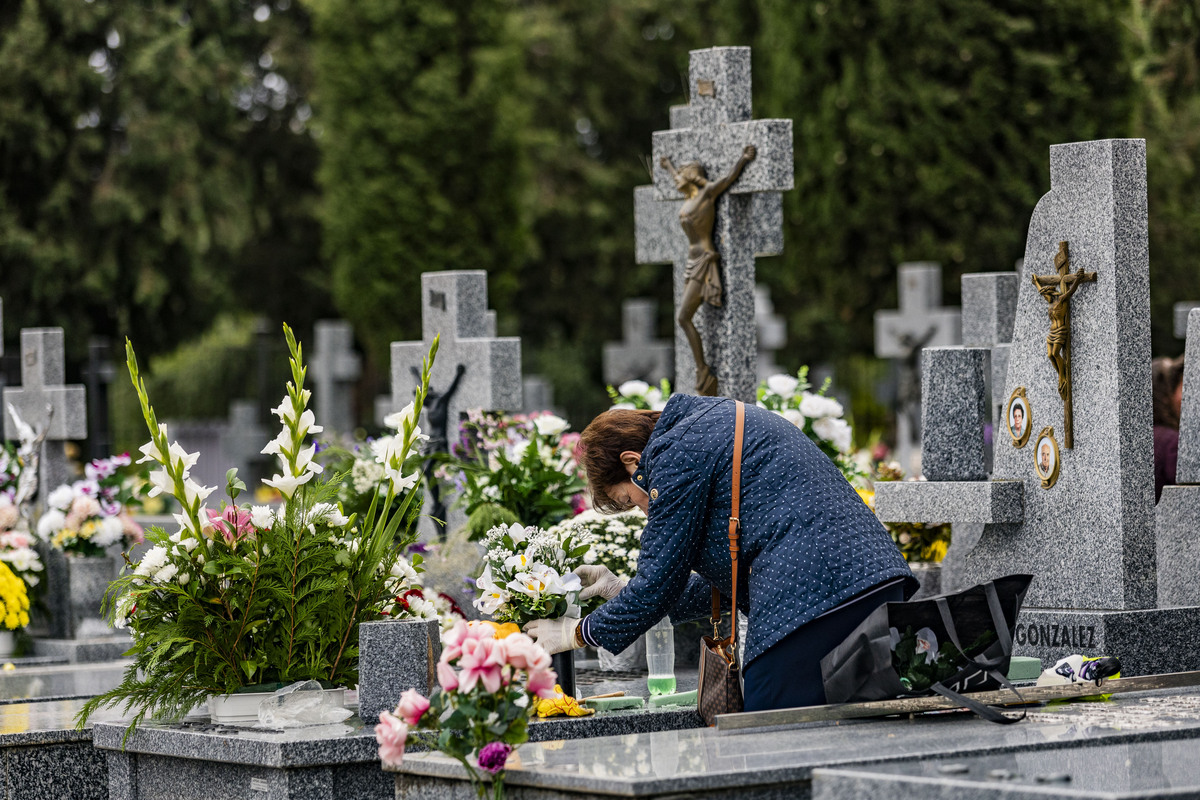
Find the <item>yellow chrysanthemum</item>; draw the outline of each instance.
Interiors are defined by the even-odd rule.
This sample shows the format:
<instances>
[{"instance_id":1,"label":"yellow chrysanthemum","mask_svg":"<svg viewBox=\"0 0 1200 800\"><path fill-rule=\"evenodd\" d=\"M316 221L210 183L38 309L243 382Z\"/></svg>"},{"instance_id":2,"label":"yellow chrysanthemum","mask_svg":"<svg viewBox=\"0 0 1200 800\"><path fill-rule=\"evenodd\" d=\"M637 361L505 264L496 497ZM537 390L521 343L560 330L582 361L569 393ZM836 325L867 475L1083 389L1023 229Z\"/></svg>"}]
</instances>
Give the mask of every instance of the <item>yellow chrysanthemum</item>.
<instances>
[{"instance_id":1,"label":"yellow chrysanthemum","mask_svg":"<svg viewBox=\"0 0 1200 800\"><path fill-rule=\"evenodd\" d=\"M927 560L931 562L939 562L943 560L946 554L949 545L943 541L936 541L929 546L926 552Z\"/></svg>"},{"instance_id":2,"label":"yellow chrysanthemum","mask_svg":"<svg viewBox=\"0 0 1200 800\"><path fill-rule=\"evenodd\" d=\"M78 534L78 537L82 539L90 539L97 530L98 526L95 521L89 520L82 524Z\"/></svg>"},{"instance_id":3,"label":"yellow chrysanthemum","mask_svg":"<svg viewBox=\"0 0 1200 800\"><path fill-rule=\"evenodd\" d=\"M5 627L11 630L27 625L29 620L27 612L29 608L29 602L27 589L23 581L15 575L5 562L0 562L0 610L3 614Z\"/></svg>"},{"instance_id":4,"label":"yellow chrysanthemum","mask_svg":"<svg viewBox=\"0 0 1200 800\"><path fill-rule=\"evenodd\" d=\"M875 494L872 490L863 488L856 488L855 490L858 495L869 508L873 511L874 509L874 500Z\"/></svg>"}]
</instances>

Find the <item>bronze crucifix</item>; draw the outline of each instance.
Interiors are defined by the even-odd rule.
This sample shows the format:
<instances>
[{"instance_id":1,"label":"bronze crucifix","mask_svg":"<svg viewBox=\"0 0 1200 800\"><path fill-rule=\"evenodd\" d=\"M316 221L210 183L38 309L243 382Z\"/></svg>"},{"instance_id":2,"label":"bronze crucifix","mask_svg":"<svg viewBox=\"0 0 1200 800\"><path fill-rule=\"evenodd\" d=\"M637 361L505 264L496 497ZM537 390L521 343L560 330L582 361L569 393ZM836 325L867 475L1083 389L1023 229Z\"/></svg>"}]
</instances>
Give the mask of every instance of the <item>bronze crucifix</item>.
<instances>
[{"instance_id":1,"label":"bronze crucifix","mask_svg":"<svg viewBox=\"0 0 1200 800\"><path fill-rule=\"evenodd\" d=\"M1064 406L1064 446L1069 449L1073 447L1073 421L1071 363L1071 320L1069 300L1083 282L1094 282L1097 278L1096 272L1085 272L1082 268L1071 274L1068 242L1062 241L1054 258L1057 275L1045 276L1033 275L1032 280L1039 293L1049 304L1050 331L1047 337L1047 355L1056 371L1058 380L1058 390Z\"/></svg>"}]
</instances>

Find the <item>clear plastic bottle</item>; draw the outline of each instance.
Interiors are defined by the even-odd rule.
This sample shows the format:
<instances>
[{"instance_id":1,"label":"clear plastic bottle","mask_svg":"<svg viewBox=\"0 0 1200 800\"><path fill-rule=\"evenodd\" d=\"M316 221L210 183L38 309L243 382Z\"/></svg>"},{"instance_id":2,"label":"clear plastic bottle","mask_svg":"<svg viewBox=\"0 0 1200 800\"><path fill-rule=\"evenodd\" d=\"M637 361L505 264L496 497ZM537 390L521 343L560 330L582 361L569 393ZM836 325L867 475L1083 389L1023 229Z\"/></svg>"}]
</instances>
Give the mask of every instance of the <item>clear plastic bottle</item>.
<instances>
[{"instance_id":1,"label":"clear plastic bottle","mask_svg":"<svg viewBox=\"0 0 1200 800\"><path fill-rule=\"evenodd\" d=\"M669 617L665 617L646 632L646 648L648 672L648 688L651 695L662 695L675 693L676 681L674 673L674 629Z\"/></svg>"}]
</instances>

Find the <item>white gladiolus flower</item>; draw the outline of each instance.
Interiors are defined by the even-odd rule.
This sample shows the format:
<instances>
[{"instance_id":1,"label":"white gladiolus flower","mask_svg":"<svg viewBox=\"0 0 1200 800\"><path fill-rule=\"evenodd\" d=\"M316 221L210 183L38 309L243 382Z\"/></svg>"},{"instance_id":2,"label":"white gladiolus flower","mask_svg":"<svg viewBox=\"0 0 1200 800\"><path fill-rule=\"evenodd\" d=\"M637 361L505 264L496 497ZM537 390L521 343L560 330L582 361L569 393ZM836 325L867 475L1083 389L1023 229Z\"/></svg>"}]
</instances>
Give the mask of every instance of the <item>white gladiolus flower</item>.
<instances>
[{"instance_id":1,"label":"white gladiolus flower","mask_svg":"<svg viewBox=\"0 0 1200 800\"><path fill-rule=\"evenodd\" d=\"M306 483L315 475L311 471L299 476L285 476L277 474L270 479L264 479L263 483L277 489L287 498L291 498L297 488Z\"/></svg>"},{"instance_id":2,"label":"white gladiolus flower","mask_svg":"<svg viewBox=\"0 0 1200 800\"><path fill-rule=\"evenodd\" d=\"M263 529L267 529L271 528L274 518L274 514L272 510L269 506L261 505L263 506L253 506L251 509L251 522L256 528Z\"/></svg>"},{"instance_id":3,"label":"white gladiolus flower","mask_svg":"<svg viewBox=\"0 0 1200 800\"><path fill-rule=\"evenodd\" d=\"M835 399L805 392L802 397L799 409L806 417L813 419L824 417L830 417L841 418L844 412L842 405Z\"/></svg>"},{"instance_id":4,"label":"white gladiolus flower","mask_svg":"<svg viewBox=\"0 0 1200 800\"><path fill-rule=\"evenodd\" d=\"M55 509L50 509L43 514L38 523L37 528L37 533L40 538L46 540L55 533L59 531L64 527L66 519L64 514L61 510Z\"/></svg>"},{"instance_id":5,"label":"white gladiolus flower","mask_svg":"<svg viewBox=\"0 0 1200 800\"><path fill-rule=\"evenodd\" d=\"M390 481L393 494L398 495L416 486L421 477L420 471L416 470L408 475L403 475L401 470L394 470L389 468L385 468L386 477Z\"/></svg>"},{"instance_id":6,"label":"white gladiolus flower","mask_svg":"<svg viewBox=\"0 0 1200 800\"><path fill-rule=\"evenodd\" d=\"M187 453L178 442L172 442L169 447L169 455L173 468L177 471L186 474L195 464L199 457L199 453Z\"/></svg>"},{"instance_id":7,"label":"white gladiolus flower","mask_svg":"<svg viewBox=\"0 0 1200 800\"><path fill-rule=\"evenodd\" d=\"M569 423L564 419L555 415L546 415L535 418L534 423L539 435L544 436L552 436L563 433L569 428Z\"/></svg>"},{"instance_id":8,"label":"white gladiolus flower","mask_svg":"<svg viewBox=\"0 0 1200 800\"><path fill-rule=\"evenodd\" d=\"M148 479L152 487L147 493L149 497L154 497L162 493L172 494L174 489L174 482L172 478L165 468L160 468L149 473Z\"/></svg>"},{"instance_id":9,"label":"white gladiolus flower","mask_svg":"<svg viewBox=\"0 0 1200 800\"><path fill-rule=\"evenodd\" d=\"M199 484L193 479L189 477L184 482L184 491L186 502L190 505L197 501L202 502L215 490L215 487L206 487Z\"/></svg>"},{"instance_id":10,"label":"white gladiolus flower","mask_svg":"<svg viewBox=\"0 0 1200 800\"><path fill-rule=\"evenodd\" d=\"M260 453L270 455L281 455L283 449L292 449L292 441L290 429L284 428L278 436L263 447Z\"/></svg>"},{"instance_id":11,"label":"white gladiolus flower","mask_svg":"<svg viewBox=\"0 0 1200 800\"><path fill-rule=\"evenodd\" d=\"M794 394L799 384L797 377L784 374L777 374L768 377L766 381L768 390L786 400L791 398Z\"/></svg>"},{"instance_id":12,"label":"white gladiolus flower","mask_svg":"<svg viewBox=\"0 0 1200 800\"><path fill-rule=\"evenodd\" d=\"M65 511L68 510L76 495L71 486L63 484L51 492L47 499L47 504L51 507Z\"/></svg>"},{"instance_id":13,"label":"white gladiolus flower","mask_svg":"<svg viewBox=\"0 0 1200 800\"><path fill-rule=\"evenodd\" d=\"M401 410L388 415L384 418L383 423L385 426L399 431L404 429L406 423L411 424L414 420L415 404L411 401Z\"/></svg>"},{"instance_id":14,"label":"white gladiolus flower","mask_svg":"<svg viewBox=\"0 0 1200 800\"><path fill-rule=\"evenodd\" d=\"M167 460L167 455L160 450L153 439L139 448L143 455L136 463L145 463L152 461L164 464ZM159 434L163 439L167 439L167 427L165 423L159 423Z\"/></svg>"}]
</instances>

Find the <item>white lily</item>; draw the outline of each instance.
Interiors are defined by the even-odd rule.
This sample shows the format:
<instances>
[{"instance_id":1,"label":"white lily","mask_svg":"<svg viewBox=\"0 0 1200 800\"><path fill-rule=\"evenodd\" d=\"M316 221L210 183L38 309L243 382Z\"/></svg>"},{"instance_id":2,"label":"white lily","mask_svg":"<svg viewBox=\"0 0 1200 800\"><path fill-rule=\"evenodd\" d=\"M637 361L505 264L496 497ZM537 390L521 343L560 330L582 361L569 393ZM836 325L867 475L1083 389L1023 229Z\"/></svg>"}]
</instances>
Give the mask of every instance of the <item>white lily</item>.
<instances>
[{"instance_id":1,"label":"white lily","mask_svg":"<svg viewBox=\"0 0 1200 800\"><path fill-rule=\"evenodd\" d=\"M768 377L766 381L768 390L777 395L785 400L790 399L794 394L799 384L797 377L784 374L777 374Z\"/></svg>"},{"instance_id":2,"label":"white lily","mask_svg":"<svg viewBox=\"0 0 1200 800\"><path fill-rule=\"evenodd\" d=\"M535 428L540 436L554 436L562 433L569 428L569 423L564 419L552 414L537 417L534 421Z\"/></svg>"}]
</instances>

